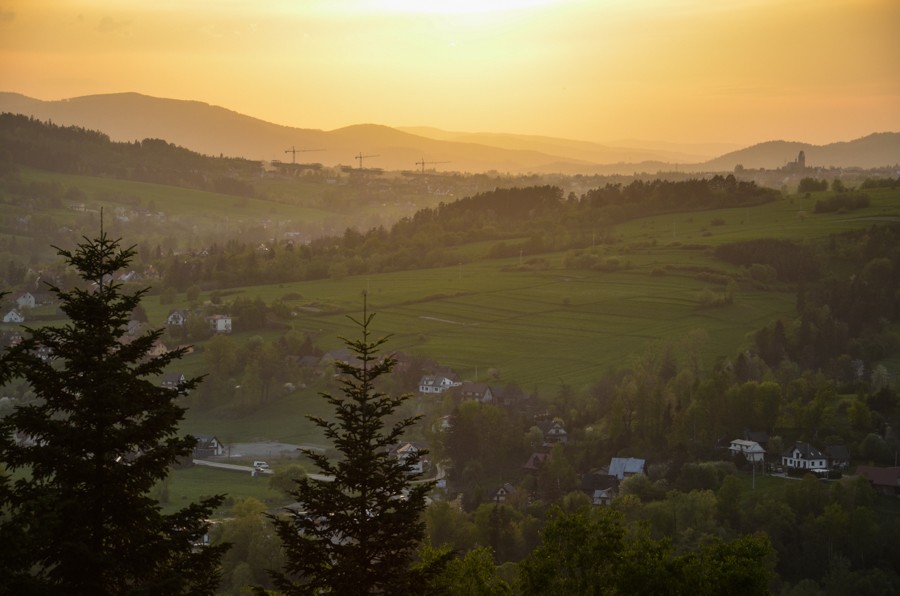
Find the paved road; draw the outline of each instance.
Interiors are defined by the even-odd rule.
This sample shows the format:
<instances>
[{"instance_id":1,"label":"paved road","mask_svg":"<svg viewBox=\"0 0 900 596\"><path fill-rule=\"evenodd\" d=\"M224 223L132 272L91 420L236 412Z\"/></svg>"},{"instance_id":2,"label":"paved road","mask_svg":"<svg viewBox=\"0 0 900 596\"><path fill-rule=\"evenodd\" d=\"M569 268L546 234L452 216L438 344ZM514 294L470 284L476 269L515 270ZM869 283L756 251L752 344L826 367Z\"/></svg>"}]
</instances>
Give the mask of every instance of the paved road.
<instances>
[{"instance_id":1,"label":"paved road","mask_svg":"<svg viewBox=\"0 0 900 596\"><path fill-rule=\"evenodd\" d=\"M195 459L192 461L196 465L204 466L228 470L252 473L255 469L251 466L232 464L207 460ZM257 473L268 474L273 474L272 470L267 469L263 470L257 470Z\"/></svg>"}]
</instances>

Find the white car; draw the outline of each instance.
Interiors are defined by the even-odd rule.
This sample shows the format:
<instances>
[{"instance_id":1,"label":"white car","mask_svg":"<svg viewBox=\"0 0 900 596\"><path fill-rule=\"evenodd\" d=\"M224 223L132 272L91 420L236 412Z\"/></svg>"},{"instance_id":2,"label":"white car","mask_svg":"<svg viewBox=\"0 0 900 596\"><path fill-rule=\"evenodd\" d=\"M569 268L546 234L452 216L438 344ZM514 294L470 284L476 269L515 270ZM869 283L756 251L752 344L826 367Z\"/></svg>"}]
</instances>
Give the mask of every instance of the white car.
<instances>
[{"instance_id":1,"label":"white car","mask_svg":"<svg viewBox=\"0 0 900 596\"><path fill-rule=\"evenodd\" d=\"M269 465L264 461L254 461L253 464L253 468L259 471L265 470L269 470Z\"/></svg>"}]
</instances>

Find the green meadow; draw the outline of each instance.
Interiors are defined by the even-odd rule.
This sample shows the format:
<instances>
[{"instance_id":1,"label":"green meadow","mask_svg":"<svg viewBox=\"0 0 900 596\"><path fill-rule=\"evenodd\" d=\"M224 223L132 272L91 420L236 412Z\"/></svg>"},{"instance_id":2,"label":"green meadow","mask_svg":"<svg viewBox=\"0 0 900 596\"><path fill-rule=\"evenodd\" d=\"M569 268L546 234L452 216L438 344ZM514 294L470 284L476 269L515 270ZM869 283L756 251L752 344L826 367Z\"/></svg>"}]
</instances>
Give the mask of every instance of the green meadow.
<instances>
[{"instance_id":1,"label":"green meadow","mask_svg":"<svg viewBox=\"0 0 900 596\"><path fill-rule=\"evenodd\" d=\"M544 397L556 393L564 383L580 391L600 379L609 369L622 366L656 343L671 343L683 359L686 339L692 332L707 367L749 345L750 334L772 320L794 315L795 292L792 287L777 283L764 286L747 278L742 271L714 258L712 251L717 244L755 238L789 238L808 242L880 222L900 220L900 192L882 189L868 191L872 206L848 213L814 214L814 201L831 193L815 193L809 197L792 196L761 206L662 215L633 220L612 228L613 242L590 249L619 263L612 271L565 269L565 253L546 253L538 265L532 258L487 259L493 241L453 248L462 263L449 267L230 289L223 292L225 301L239 297L260 298L268 303L285 299L295 314L284 323L311 336L322 350L342 347L340 337L355 337L356 329L347 315L360 316L365 291L370 311L376 313L373 332L391 336L387 349L430 358L455 370L463 380L515 383ZM299 390L237 420L189 415L184 426L189 432L218 435L227 442L264 438L295 442L318 442L320 433L302 415L323 413L317 386ZM300 208L278 203L252 201L197 191L114 180L52 174L47 177L94 192L105 191L140 197L144 205L153 198L161 208L181 208L184 212L211 217L210 206L218 205L221 218L270 211L281 217L314 217ZM702 293L723 293L724 287L697 278L699 269L734 276L739 283L732 304L705 308L700 299ZM149 295L143 303L153 326L163 326L170 310L189 306L183 293L174 304L161 305L158 295ZM178 365L188 376L206 373L201 345ZM268 331L256 334L272 339L281 332ZM245 341L251 334L234 334L235 341Z\"/></svg>"},{"instance_id":2,"label":"green meadow","mask_svg":"<svg viewBox=\"0 0 900 596\"><path fill-rule=\"evenodd\" d=\"M252 477L249 472L234 471L200 466L174 469L167 478L168 499L163 499L161 504L165 513L171 513L202 498L220 494L227 494L227 500L223 507L228 508L232 503L248 498L257 499L271 508L289 503L287 497L280 492L269 487L269 475Z\"/></svg>"}]
</instances>

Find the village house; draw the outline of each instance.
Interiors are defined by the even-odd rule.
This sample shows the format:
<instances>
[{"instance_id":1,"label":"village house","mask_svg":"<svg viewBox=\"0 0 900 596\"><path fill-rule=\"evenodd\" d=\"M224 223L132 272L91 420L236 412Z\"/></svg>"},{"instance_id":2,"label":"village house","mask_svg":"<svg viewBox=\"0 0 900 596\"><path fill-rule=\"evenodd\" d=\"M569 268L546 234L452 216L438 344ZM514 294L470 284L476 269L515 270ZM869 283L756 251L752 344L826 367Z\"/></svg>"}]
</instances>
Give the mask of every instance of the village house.
<instances>
[{"instance_id":1,"label":"village house","mask_svg":"<svg viewBox=\"0 0 900 596\"><path fill-rule=\"evenodd\" d=\"M2 320L4 324L5 323L12 323L17 324L25 322L25 317L18 310L14 308L5 314Z\"/></svg>"},{"instance_id":2,"label":"village house","mask_svg":"<svg viewBox=\"0 0 900 596\"><path fill-rule=\"evenodd\" d=\"M501 503L514 496L517 492L514 486L509 483L505 483L492 493L491 500L497 503Z\"/></svg>"},{"instance_id":3,"label":"village house","mask_svg":"<svg viewBox=\"0 0 900 596\"><path fill-rule=\"evenodd\" d=\"M326 367L339 362L353 366L357 366L361 364L360 359L346 348L341 348L325 352L319 360L319 366Z\"/></svg>"},{"instance_id":4,"label":"village house","mask_svg":"<svg viewBox=\"0 0 900 596\"><path fill-rule=\"evenodd\" d=\"M210 327L214 333L223 334L221 333L227 334L232 332L232 320L231 316L218 314L207 317L207 322L209 323Z\"/></svg>"},{"instance_id":5,"label":"village house","mask_svg":"<svg viewBox=\"0 0 900 596\"><path fill-rule=\"evenodd\" d=\"M205 435L196 436L197 442L193 450L193 457L199 459L218 456L222 456L226 454L226 448L215 436Z\"/></svg>"},{"instance_id":6,"label":"village house","mask_svg":"<svg viewBox=\"0 0 900 596\"><path fill-rule=\"evenodd\" d=\"M808 470L823 470L827 469L827 457L817 449L808 443L802 442L797 442L794 446L787 450L782 455L782 465L786 468L790 468Z\"/></svg>"},{"instance_id":7,"label":"village house","mask_svg":"<svg viewBox=\"0 0 900 596\"><path fill-rule=\"evenodd\" d=\"M161 381L161 386L165 387L174 391L177 390L180 385L186 382L186 378L184 374L179 372L170 372L164 374Z\"/></svg>"},{"instance_id":8,"label":"village house","mask_svg":"<svg viewBox=\"0 0 900 596\"><path fill-rule=\"evenodd\" d=\"M27 291L16 295L15 300L18 309L30 309L36 307L36 299L34 295Z\"/></svg>"},{"instance_id":9,"label":"village house","mask_svg":"<svg viewBox=\"0 0 900 596\"><path fill-rule=\"evenodd\" d=\"M536 425L541 431L543 435L543 445L552 445L558 443L566 444L568 440L567 432L560 420L554 420L550 421L542 421L537 423Z\"/></svg>"},{"instance_id":10,"label":"village house","mask_svg":"<svg viewBox=\"0 0 900 596\"><path fill-rule=\"evenodd\" d=\"M423 394L440 394L454 387L461 385L461 383L455 381L446 376L426 375L421 378L419 382L419 392Z\"/></svg>"},{"instance_id":11,"label":"village house","mask_svg":"<svg viewBox=\"0 0 900 596\"><path fill-rule=\"evenodd\" d=\"M186 310L172 310L167 317L166 324L169 326L184 326L188 318L189 314Z\"/></svg>"},{"instance_id":12,"label":"village house","mask_svg":"<svg viewBox=\"0 0 900 596\"><path fill-rule=\"evenodd\" d=\"M164 343L158 340L156 340L151 346L147 354L150 357L158 357L163 355L167 353L168 349Z\"/></svg>"},{"instance_id":13,"label":"village house","mask_svg":"<svg viewBox=\"0 0 900 596\"><path fill-rule=\"evenodd\" d=\"M645 460L637 458L627 458L613 457L610 462L609 469L609 475L621 480L640 474L644 474Z\"/></svg>"},{"instance_id":14,"label":"village house","mask_svg":"<svg viewBox=\"0 0 900 596\"><path fill-rule=\"evenodd\" d=\"M828 464L831 469L845 469L849 467L851 463L851 458L850 453L847 447L843 445L831 445L825 447L825 454L828 459Z\"/></svg>"},{"instance_id":15,"label":"village house","mask_svg":"<svg viewBox=\"0 0 900 596\"><path fill-rule=\"evenodd\" d=\"M484 403L489 403L493 402L493 394L492 390L487 384L472 382L464 382L454 389L454 394L462 401L468 401L472 400Z\"/></svg>"},{"instance_id":16,"label":"village house","mask_svg":"<svg viewBox=\"0 0 900 596\"><path fill-rule=\"evenodd\" d=\"M731 440L729 450L735 458L739 454L743 455L746 461L754 463L764 461L766 450L755 441L740 439Z\"/></svg>"},{"instance_id":17,"label":"village house","mask_svg":"<svg viewBox=\"0 0 900 596\"><path fill-rule=\"evenodd\" d=\"M420 447L410 442L407 442L396 445L391 451L392 456L405 463L413 458L421 452ZM417 463L411 466L408 473L411 474L422 474L424 471L424 460L420 458Z\"/></svg>"},{"instance_id":18,"label":"village house","mask_svg":"<svg viewBox=\"0 0 900 596\"><path fill-rule=\"evenodd\" d=\"M581 482L581 490L591 497L592 504L598 506L603 506L611 504L612 499L618 494L619 480L613 476L608 475L608 470L601 470L588 473L583 476Z\"/></svg>"},{"instance_id":19,"label":"village house","mask_svg":"<svg viewBox=\"0 0 900 596\"><path fill-rule=\"evenodd\" d=\"M546 450L540 450L532 453L528 460L523 467L526 470L530 472L536 472L542 469L545 464L550 457L550 453Z\"/></svg>"}]
</instances>

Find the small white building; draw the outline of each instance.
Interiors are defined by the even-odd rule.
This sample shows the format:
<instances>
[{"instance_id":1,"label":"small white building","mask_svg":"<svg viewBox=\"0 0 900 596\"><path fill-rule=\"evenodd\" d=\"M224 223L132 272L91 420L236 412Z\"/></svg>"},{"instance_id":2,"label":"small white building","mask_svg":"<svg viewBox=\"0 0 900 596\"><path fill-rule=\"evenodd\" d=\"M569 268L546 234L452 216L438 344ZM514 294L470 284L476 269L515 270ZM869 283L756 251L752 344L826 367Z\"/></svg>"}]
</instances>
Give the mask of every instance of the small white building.
<instances>
[{"instance_id":1,"label":"small white building","mask_svg":"<svg viewBox=\"0 0 900 596\"><path fill-rule=\"evenodd\" d=\"M25 322L25 318L17 309L13 309L4 315L3 320L2 318L3 323L21 323Z\"/></svg>"},{"instance_id":2,"label":"small white building","mask_svg":"<svg viewBox=\"0 0 900 596\"><path fill-rule=\"evenodd\" d=\"M232 329L232 320L230 316L218 314L217 315L213 315L207 318L211 329L216 333L231 333Z\"/></svg>"},{"instance_id":3,"label":"small white building","mask_svg":"<svg viewBox=\"0 0 900 596\"><path fill-rule=\"evenodd\" d=\"M737 439L732 441L729 447L729 451L735 456L742 453L747 461L755 463L764 461L766 451L758 442L747 440Z\"/></svg>"},{"instance_id":4,"label":"small white building","mask_svg":"<svg viewBox=\"0 0 900 596\"><path fill-rule=\"evenodd\" d=\"M36 300L34 295L27 291L17 295L15 299L18 309L33 308L36 306Z\"/></svg>"}]
</instances>

